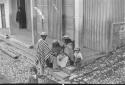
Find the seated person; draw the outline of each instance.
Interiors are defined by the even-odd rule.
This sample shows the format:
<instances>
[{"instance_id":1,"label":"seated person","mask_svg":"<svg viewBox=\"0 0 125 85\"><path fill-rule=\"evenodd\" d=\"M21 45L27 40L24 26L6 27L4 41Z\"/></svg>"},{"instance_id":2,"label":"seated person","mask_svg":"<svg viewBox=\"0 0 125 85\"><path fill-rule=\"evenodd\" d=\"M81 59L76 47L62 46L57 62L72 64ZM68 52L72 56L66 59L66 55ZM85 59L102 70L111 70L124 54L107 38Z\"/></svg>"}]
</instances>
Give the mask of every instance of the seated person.
<instances>
[{"instance_id":1,"label":"seated person","mask_svg":"<svg viewBox=\"0 0 125 85\"><path fill-rule=\"evenodd\" d=\"M76 66L80 66L81 60L83 60L83 57L81 51L80 53L80 48L75 48L74 51L75 63Z\"/></svg>"},{"instance_id":2,"label":"seated person","mask_svg":"<svg viewBox=\"0 0 125 85\"><path fill-rule=\"evenodd\" d=\"M54 40L52 44L52 48L50 53L49 56L50 56L47 62L50 63L51 63L51 67L54 69L58 68L57 67L57 57L59 54L62 48L60 45L58 40Z\"/></svg>"},{"instance_id":3,"label":"seated person","mask_svg":"<svg viewBox=\"0 0 125 85\"><path fill-rule=\"evenodd\" d=\"M64 50L65 56L66 54L69 58L69 65L74 65L74 61L73 48L73 43L71 39L67 36L64 36L63 40L64 44L63 48L64 46Z\"/></svg>"}]
</instances>

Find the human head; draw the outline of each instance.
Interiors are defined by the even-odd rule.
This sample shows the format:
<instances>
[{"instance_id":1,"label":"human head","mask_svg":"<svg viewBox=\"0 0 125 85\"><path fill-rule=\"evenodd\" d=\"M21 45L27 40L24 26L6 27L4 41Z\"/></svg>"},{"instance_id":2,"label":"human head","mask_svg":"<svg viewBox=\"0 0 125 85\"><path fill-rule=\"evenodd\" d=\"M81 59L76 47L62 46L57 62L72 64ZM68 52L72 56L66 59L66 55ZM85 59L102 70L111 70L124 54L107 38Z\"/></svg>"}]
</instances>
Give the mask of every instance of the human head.
<instances>
[{"instance_id":1,"label":"human head","mask_svg":"<svg viewBox=\"0 0 125 85\"><path fill-rule=\"evenodd\" d=\"M53 40L52 45L53 48L57 47L61 47L59 41L57 40Z\"/></svg>"},{"instance_id":2,"label":"human head","mask_svg":"<svg viewBox=\"0 0 125 85\"><path fill-rule=\"evenodd\" d=\"M46 32L42 32L40 35L43 40L45 40L48 35Z\"/></svg>"},{"instance_id":3,"label":"human head","mask_svg":"<svg viewBox=\"0 0 125 85\"><path fill-rule=\"evenodd\" d=\"M33 67L30 67L30 71L32 75L38 74L37 73L37 68L35 66L31 66Z\"/></svg>"},{"instance_id":4,"label":"human head","mask_svg":"<svg viewBox=\"0 0 125 85\"><path fill-rule=\"evenodd\" d=\"M80 48L75 48L74 51L78 53L80 50Z\"/></svg>"},{"instance_id":5,"label":"human head","mask_svg":"<svg viewBox=\"0 0 125 85\"><path fill-rule=\"evenodd\" d=\"M67 44L72 42L72 41L69 36L66 35L62 37L64 38L62 39L65 44L67 45Z\"/></svg>"}]
</instances>

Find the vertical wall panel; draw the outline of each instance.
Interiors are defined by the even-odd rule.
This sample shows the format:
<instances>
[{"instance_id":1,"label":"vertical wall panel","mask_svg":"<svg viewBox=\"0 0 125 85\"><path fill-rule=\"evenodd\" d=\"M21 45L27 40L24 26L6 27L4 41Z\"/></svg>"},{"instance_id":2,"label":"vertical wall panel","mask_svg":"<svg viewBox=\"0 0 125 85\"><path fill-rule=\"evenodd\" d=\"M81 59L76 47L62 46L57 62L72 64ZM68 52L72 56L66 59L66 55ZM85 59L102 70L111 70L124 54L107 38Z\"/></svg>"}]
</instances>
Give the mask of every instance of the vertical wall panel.
<instances>
[{"instance_id":1,"label":"vertical wall panel","mask_svg":"<svg viewBox=\"0 0 125 85\"><path fill-rule=\"evenodd\" d=\"M50 30L49 31L50 35L51 33L50 37L54 39L60 39L61 31L62 27L61 23L62 25L61 20L62 22L62 0L48 0L48 15L49 13L48 18L48 20L49 24L48 22L49 26L48 24Z\"/></svg>"},{"instance_id":2,"label":"vertical wall panel","mask_svg":"<svg viewBox=\"0 0 125 85\"><path fill-rule=\"evenodd\" d=\"M111 28L111 24L115 22L119 22L124 20L125 16L125 9L124 11L125 7L125 1L123 0L84 0L83 3L84 6L83 11L84 22L82 23L84 23L83 28L84 29L82 33L84 33L83 36L84 39L83 40L81 43L83 43L81 47L86 47L94 50L101 51L107 51L109 48L109 43L111 39L110 40L111 33L110 35Z\"/></svg>"},{"instance_id":3,"label":"vertical wall panel","mask_svg":"<svg viewBox=\"0 0 125 85\"><path fill-rule=\"evenodd\" d=\"M61 34L62 28L62 0L34 0L35 2L33 3L36 3L36 7L38 7L42 13L44 17L44 19L42 23L42 18L37 12L37 23L36 21L37 25L37 32L40 33L43 31L44 31L48 32L49 38L54 39L61 39L62 33Z\"/></svg>"},{"instance_id":4,"label":"vertical wall panel","mask_svg":"<svg viewBox=\"0 0 125 85\"><path fill-rule=\"evenodd\" d=\"M110 0L84 0L84 9L83 7L84 11L83 9L84 14L83 12L84 16L83 14L84 18L84 28L83 26L85 33L84 31L84 36L83 47L85 47L96 50L101 51L105 51L107 48L107 40L106 33L107 29L106 24L107 24L108 18L105 17L109 17L108 14L110 10L109 6L111 5L107 3L110 3Z\"/></svg>"},{"instance_id":5,"label":"vertical wall panel","mask_svg":"<svg viewBox=\"0 0 125 85\"><path fill-rule=\"evenodd\" d=\"M63 30L63 35L67 35L73 39L74 41L74 19L75 15L74 17L75 13L75 11L74 13L75 9L74 4L75 6L74 2L76 1L72 0L62 0L63 10L62 8L62 13L63 19L62 17L63 21L63 28L62 26Z\"/></svg>"}]
</instances>

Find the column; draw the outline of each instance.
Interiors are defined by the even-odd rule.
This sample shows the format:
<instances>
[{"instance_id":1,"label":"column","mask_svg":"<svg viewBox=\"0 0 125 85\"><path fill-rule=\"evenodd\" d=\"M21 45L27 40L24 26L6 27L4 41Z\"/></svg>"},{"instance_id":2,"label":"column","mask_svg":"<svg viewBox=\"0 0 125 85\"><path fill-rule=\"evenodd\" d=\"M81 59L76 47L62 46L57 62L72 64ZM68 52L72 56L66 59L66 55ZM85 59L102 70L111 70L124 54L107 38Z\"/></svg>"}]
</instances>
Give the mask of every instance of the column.
<instances>
[{"instance_id":1,"label":"column","mask_svg":"<svg viewBox=\"0 0 125 85\"><path fill-rule=\"evenodd\" d=\"M8 0L7 2L8 8L7 12L8 10L8 28L9 34L7 35L11 35L11 31L10 24L10 13L11 7L10 9L11 5L10 7L11 0Z\"/></svg>"},{"instance_id":2,"label":"column","mask_svg":"<svg viewBox=\"0 0 125 85\"><path fill-rule=\"evenodd\" d=\"M80 38L81 32L80 32L83 26L83 0L75 0L75 47L79 47L80 45L80 39L79 41Z\"/></svg>"},{"instance_id":3,"label":"column","mask_svg":"<svg viewBox=\"0 0 125 85\"><path fill-rule=\"evenodd\" d=\"M37 20L36 15L37 17L36 13L34 16L34 12L35 12L33 7L34 7L35 2L32 0L30 0L31 8L31 23L32 27L31 25L32 29L32 44L35 45L37 41Z\"/></svg>"}]
</instances>

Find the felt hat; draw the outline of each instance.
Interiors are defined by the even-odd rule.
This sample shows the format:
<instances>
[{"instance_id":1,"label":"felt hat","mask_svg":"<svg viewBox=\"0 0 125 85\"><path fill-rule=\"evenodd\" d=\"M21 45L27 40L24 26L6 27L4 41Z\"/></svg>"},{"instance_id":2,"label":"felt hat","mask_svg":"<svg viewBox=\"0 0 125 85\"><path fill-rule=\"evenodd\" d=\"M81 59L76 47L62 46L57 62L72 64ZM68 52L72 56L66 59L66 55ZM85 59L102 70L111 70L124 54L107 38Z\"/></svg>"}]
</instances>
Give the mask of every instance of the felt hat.
<instances>
[{"instance_id":1,"label":"felt hat","mask_svg":"<svg viewBox=\"0 0 125 85\"><path fill-rule=\"evenodd\" d=\"M71 38L67 35L65 35L64 34L63 39L69 39Z\"/></svg>"},{"instance_id":2,"label":"felt hat","mask_svg":"<svg viewBox=\"0 0 125 85\"><path fill-rule=\"evenodd\" d=\"M80 51L80 48L75 48L74 51Z\"/></svg>"},{"instance_id":3,"label":"felt hat","mask_svg":"<svg viewBox=\"0 0 125 85\"><path fill-rule=\"evenodd\" d=\"M45 32L43 32L39 35L43 36L47 36L48 34Z\"/></svg>"}]
</instances>

